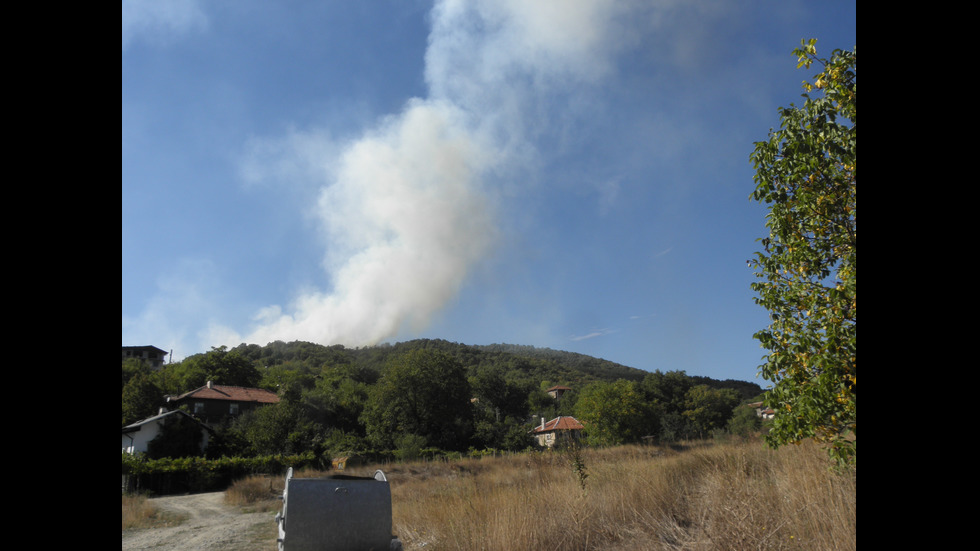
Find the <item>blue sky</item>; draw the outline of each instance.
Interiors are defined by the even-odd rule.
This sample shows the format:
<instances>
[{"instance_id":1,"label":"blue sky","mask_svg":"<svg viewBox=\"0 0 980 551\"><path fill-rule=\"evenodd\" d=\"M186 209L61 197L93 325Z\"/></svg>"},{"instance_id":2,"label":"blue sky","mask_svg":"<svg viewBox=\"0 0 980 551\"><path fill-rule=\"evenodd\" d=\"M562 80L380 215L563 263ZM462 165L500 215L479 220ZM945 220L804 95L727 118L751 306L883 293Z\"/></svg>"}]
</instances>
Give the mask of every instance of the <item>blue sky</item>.
<instances>
[{"instance_id":1,"label":"blue sky","mask_svg":"<svg viewBox=\"0 0 980 551\"><path fill-rule=\"evenodd\" d=\"M755 377L763 352L751 335L768 323L766 312L752 302L750 259L765 231L765 208L748 200L754 185L749 153L778 122L777 107L801 102L801 83L817 70L798 69L790 52L804 38L816 37L820 55L856 46L855 1L693 1L503 0L422 2L414 0L261 2L250 0L124 0L122 16L122 345L151 344L172 352L175 360L222 345L300 340L352 347L430 337L469 344L514 343L579 352L650 371L685 370L687 374L765 382Z\"/></svg>"}]
</instances>

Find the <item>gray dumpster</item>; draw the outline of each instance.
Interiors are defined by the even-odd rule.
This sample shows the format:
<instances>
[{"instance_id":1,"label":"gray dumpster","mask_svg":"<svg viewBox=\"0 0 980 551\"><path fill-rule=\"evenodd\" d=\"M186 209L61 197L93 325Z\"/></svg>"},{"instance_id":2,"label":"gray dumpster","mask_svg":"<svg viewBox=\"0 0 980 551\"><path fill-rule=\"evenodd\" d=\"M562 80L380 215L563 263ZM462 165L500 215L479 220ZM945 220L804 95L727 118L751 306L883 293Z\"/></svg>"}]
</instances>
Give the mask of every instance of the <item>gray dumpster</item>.
<instances>
[{"instance_id":1,"label":"gray dumpster","mask_svg":"<svg viewBox=\"0 0 980 551\"><path fill-rule=\"evenodd\" d=\"M396 551L402 548L399 540L392 535L392 515L390 487L383 472L378 470L373 478L338 475L325 478L294 478L291 467L286 475L282 512L276 515L279 535L278 551Z\"/></svg>"}]
</instances>

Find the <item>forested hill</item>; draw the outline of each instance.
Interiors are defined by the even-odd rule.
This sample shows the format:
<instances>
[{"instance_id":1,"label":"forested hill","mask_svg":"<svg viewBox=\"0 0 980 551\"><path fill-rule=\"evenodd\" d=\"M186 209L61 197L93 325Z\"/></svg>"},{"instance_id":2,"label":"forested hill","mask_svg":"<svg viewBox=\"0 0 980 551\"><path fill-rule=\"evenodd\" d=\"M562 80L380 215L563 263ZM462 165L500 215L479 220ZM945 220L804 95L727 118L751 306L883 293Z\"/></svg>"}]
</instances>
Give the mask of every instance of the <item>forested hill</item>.
<instances>
[{"instance_id":1,"label":"forested hill","mask_svg":"<svg viewBox=\"0 0 980 551\"><path fill-rule=\"evenodd\" d=\"M417 339L404 342L365 347L347 348L342 345L327 346L301 341L288 342L276 341L263 346L252 344L243 344L231 349L259 366L270 367L283 364L319 371L324 366L347 364L363 372L366 378L378 377L390 358L417 349L435 349L452 355L465 367L471 376L481 371L492 371L511 383L539 385L545 383L581 388L595 381L611 382L622 379L640 382L650 372L582 354L526 345L507 344L469 345L438 339ZM713 388L733 388L746 400L763 393L761 387L756 383L728 379L723 381L691 374L686 374L698 384L703 384Z\"/></svg>"},{"instance_id":2,"label":"forested hill","mask_svg":"<svg viewBox=\"0 0 980 551\"><path fill-rule=\"evenodd\" d=\"M488 449L524 450L528 445L529 423L568 414L593 423L590 439L599 444L635 442L650 434L667 440L702 437L727 427L738 405L759 399L763 389L746 381L720 381L676 370L652 373L582 354L512 344L468 345L437 339L420 339L400 343L354 348L297 341L215 348L154 370L132 358L122 361L122 426L154 415L170 395L179 395L212 381L218 385L257 387L277 392L282 401L233 418L222 428L221 445L208 453L245 456L303 452L315 449L388 450L429 447L443 450ZM559 401L544 391L559 384L572 388ZM758 423L753 408L746 419Z\"/></svg>"}]
</instances>

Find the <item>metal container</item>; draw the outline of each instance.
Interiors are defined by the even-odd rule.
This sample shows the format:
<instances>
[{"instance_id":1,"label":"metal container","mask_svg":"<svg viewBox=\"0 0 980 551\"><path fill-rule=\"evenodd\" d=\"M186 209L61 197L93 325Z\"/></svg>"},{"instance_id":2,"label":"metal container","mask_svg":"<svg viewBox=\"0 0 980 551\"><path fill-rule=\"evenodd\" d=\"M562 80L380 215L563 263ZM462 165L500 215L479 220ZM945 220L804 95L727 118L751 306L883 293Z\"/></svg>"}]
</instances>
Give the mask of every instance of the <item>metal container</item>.
<instances>
[{"instance_id":1,"label":"metal container","mask_svg":"<svg viewBox=\"0 0 980 551\"><path fill-rule=\"evenodd\" d=\"M279 532L278 551L393 551L402 549L400 541L392 535L392 515L390 487L384 473L378 469L373 478L340 475L324 478L294 478L291 467L286 475L282 512L276 515Z\"/></svg>"}]
</instances>

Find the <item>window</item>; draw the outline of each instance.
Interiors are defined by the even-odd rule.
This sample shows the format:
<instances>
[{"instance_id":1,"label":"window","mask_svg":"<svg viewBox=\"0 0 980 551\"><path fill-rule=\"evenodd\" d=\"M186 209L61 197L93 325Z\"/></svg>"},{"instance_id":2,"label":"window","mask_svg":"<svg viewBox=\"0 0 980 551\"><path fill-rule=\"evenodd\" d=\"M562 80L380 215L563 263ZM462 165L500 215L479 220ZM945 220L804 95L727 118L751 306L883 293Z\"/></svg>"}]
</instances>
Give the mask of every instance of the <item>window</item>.
<instances>
[{"instance_id":1,"label":"window","mask_svg":"<svg viewBox=\"0 0 980 551\"><path fill-rule=\"evenodd\" d=\"M239 412L239 404L237 403L231 403L229 409L229 414L232 415L237 415Z\"/></svg>"},{"instance_id":2,"label":"window","mask_svg":"<svg viewBox=\"0 0 980 551\"><path fill-rule=\"evenodd\" d=\"M199 414L203 413L205 404L202 402L195 402L193 408L193 413L195 414Z\"/></svg>"}]
</instances>

